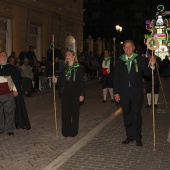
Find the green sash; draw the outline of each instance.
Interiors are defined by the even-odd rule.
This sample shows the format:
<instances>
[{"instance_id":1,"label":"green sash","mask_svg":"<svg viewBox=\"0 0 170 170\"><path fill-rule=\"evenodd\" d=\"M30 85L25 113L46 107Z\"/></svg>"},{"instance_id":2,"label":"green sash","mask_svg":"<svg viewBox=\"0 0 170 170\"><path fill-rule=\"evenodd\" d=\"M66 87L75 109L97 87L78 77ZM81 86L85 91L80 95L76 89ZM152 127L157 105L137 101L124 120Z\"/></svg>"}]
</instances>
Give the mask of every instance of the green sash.
<instances>
[{"instance_id":1,"label":"green sash","mask_svg":"<svg viewBox=\"0 0 170 170\"><path fill-rule=\"evenodd\" d=\"M65 72L65 76L68 77L66 76L71 76L71 74L72 70L80 66L80 64L78 63L73 64L72 66L68 66L68 68ZM74 71L74 74L73 81L75 81L76 73L76 71Z\"/></svg>"},{"instance_id":2,"label":"green sash","mask_svg":"<svg viewBox=\"0 0 170 170\"><path fill-rule=\"evenodd\" d=\"M128 73L130 73L130 62L134 61L135 63L136 72L138 72L138 68L137 61L135 58L139 55L137 53L133 53L132 57L130 59L129 57L127 61L126 59L126 55L124 54L120 56L120 59L125 62L125 65L127 65Z\"/></svg>"},{"instance_id":3,"label":"green sash","mask_svg":"<svg viewBox=\"0 0 170 170\"><path fill-rule=\"evenodd\" d=\"M139 55L137 53L133 53L132 57L127 59L126 61L126 55L124 54L121 56L120 57L121 60L125 62L125 65L127 65L128 74L130 74L130 68L131 70L130 63L130 62L134 61L135 63L136 72L138 72L138 68L137 61L135 58ZM129 82L129 88L131 85L130 80Z\"/></svg>"},{"instance_id":4,"label":"green sash","mask_svg":"<svg viewBox=\"0 0 170 170\"><path fill-rule=\"evenodd\" d=\"M2 66L9 64L7 61L6 63L2 64L0 64Z\"/></svg>"},{"instance_id":5,"label":"green sash","mask_svg":"<svg viewBox=\"0 0 170 170\"><path fill-rule=\"evenodd\" d=\"M104 63L106 67L108 61L112 58L110 57L109 56L106 60L104 57L104 62L106 63Z\"/></svg>"}]
</instances>

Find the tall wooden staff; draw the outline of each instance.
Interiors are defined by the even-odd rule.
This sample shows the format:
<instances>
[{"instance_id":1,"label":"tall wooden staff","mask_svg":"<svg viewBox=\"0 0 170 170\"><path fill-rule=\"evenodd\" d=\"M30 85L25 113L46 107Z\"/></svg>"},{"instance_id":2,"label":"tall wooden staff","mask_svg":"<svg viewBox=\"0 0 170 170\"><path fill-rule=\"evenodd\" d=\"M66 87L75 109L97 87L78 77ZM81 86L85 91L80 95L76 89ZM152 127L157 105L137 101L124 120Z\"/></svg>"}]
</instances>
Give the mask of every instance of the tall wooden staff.
<instances>
[{"instance_id":1,"label":"tall wooden staff","mask_svg":"<svg viewBox=\"0 0 170 170\"><path fill-rule=\"evenodd\" d=\"M56 89L54 81L53 83L53 93L54 107L55 121L56 131L56 135L58 138L58 128L57 119L56 104ZM55 63L54 59L55 61L54 56L54 35L52 35L52 45L51 43L52 50L53 64L53 76L55 76L54 66L55 64Z\"/></svg>"},{"instance_id":2,"label":"tall wooden staff","mask_svg":"<svg viewBox=\"0 0 170 170\"><path fill-rule=\"evenodd\" d=\"M116 52L115 54L116 50L115 45L116 38L114 37L113 36L114 45L114 49L113 47L114 53L114 67L115 65L115 58Z\"/></svg>"},{"instance_id":3,"label":"tall wooden staff","mask_svg":"<svg viewBox=\"0 0 170 170\"><path fill-rule=\"evenodd\" d=\"M152 106L153 120L153 142L154 148L153 146L153 151L155 151L156 141L155 125L155 117L154 102L155 98L154 97L154 70L152 67ZM159 44L158 40L154 37L151 38L148 38L147 41L147 45L148 49L152 50L152 57L153 55L154 50L155 50L159 48ZM150 45L151 43L149 42L152 42L152 46Z\"/></svg>"}]
</instances>

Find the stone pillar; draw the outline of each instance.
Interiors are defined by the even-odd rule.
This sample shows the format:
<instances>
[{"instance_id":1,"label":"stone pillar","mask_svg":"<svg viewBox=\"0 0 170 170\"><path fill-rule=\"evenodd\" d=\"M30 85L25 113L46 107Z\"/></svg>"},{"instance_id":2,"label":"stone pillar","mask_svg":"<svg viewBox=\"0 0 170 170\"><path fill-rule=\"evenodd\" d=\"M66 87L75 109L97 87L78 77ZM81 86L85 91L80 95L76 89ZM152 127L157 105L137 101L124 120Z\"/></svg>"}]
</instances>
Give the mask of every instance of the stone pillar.
<instances>
[{"instance_id":1,"label":"stone pillar","mask_svg":"<svg viewBox=\"0 0 170 170\"><path fill-rule=\"evenodd\" d=\"M76 49L75 38L72 36L70 35L66 37L65 45L66 49L71 50L75 52L77 52Z\"/></svg>"},{"instance_id":2,"label":"stone pillar","mask_svg":"<svg viewBox=\"0 0 170 170\"><path fill-rule=\"evenodd\" d=\"M96 43L98 46L98 55L101 55L102 53L102 47L103 43L100 37L99 36L96 42Z\"/></svg>"},{"instance_id":3,"label":"stone pillar","mask_svg":"<svg viewBox=\"0 0 170 170\"><path fill-rule=\"evenodd\" d=\"M93 40L91 35L89 35L87 39L86 40L86 41L88 45L88 53L92 51L93 51Z\"/></svg>"},{"instance_id":4,"label":"stone pillar","mask_svg":"<svg viewBox=\"0 0 170 170\"><path fill-rule=\"evenodd\" d=\"M105 39L103 37L102 44L102 53L103 51L104 50L106 49Z\"/></svg>"}]
</instances>

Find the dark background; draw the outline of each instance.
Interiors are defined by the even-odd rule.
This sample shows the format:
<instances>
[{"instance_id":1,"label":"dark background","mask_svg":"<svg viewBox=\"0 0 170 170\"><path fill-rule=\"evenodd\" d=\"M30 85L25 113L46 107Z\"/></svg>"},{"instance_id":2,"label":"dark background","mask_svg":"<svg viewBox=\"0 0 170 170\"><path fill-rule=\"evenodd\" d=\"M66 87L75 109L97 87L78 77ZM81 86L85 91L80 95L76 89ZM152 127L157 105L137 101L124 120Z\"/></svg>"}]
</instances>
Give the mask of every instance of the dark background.
<instances>
[{"instance_id":1,"label":"dark background","mask_svg":"<svg viewBox=\"0 0 170 170\"><path fill-rule=\"evenodd\" d=\"M145 27L145 23L146 19L151 19L149 20L155 19L156 14L158 5L164 5L164 11L170 11L170 0L84 0L84 39L86 39L90 34L94 40L95 41L98 37L105 38L106 41L112 40L114 36L115 37L120 40L118 41L123 41L127 39L132 39L137 45L143 47L141 48L145 48L144 41L144 34L148 33L148 32ZM123 29L121 33L117 32L115 28L116 25L119 25L123 27Z\"/></svg>"}]
</instances>

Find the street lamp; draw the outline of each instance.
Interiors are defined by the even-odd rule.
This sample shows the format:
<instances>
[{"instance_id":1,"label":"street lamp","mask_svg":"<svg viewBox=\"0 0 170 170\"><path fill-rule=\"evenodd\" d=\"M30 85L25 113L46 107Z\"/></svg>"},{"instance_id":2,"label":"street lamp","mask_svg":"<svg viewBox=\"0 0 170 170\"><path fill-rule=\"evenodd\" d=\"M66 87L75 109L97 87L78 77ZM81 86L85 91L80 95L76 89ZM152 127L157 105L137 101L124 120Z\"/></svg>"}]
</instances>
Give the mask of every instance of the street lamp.
<instances>
[{"instance_id":1,"label":"street lamp","mask_svg":"<svg viewBox=\"0 0 170 170\"><path fill-rule=\"evenodd\" d=\"M119 32L123 32L122 31L123 28L121 26L117 25L115 26L117 31Z\"/></svg>"},{"instance_id":2,"label":"street lamp","mask_svg":"<svg viewBox=\"0 0 170 170\"><path fill-rule=\"evenodd\" d=\"M120 38L120 33L121 33L123 28L121 26L117 25L115 27L117 32L118 31L119 32L118 36L119 46L119 55L121 55L121 51Z\"/></svg>"}]
</instances>

